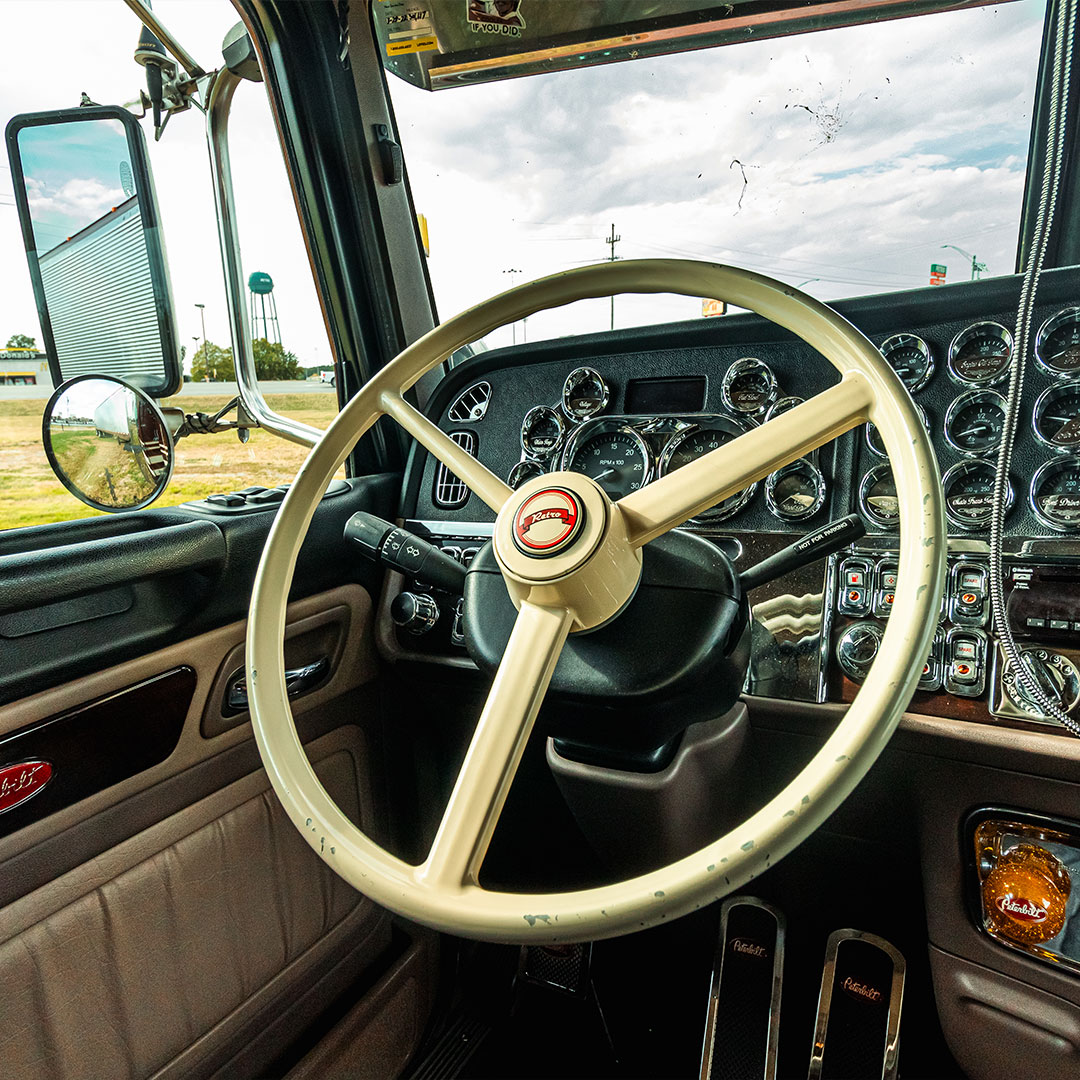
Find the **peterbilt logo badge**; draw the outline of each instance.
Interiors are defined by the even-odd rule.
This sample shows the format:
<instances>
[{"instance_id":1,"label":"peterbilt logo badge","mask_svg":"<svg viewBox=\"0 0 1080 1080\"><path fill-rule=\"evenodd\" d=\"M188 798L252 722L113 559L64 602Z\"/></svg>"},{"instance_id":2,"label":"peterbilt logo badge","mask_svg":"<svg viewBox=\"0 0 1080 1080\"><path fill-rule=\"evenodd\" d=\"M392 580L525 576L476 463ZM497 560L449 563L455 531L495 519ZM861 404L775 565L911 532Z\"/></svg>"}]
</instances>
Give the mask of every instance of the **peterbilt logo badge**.
<instances>
[{"instance_id":1,"label":"peterbilt logo badge","mask_svg":"<svg viewBox=\"0 0 1080 1080\"><path fill-rule=\"evenodd\" d=\"M50 763L38 759L0 767L0 813L12 809L41 791L50 781L52 774L52 767Z\"/></svg>"},{"instance_id":2,"label":"peterbilt logo badge","mask_svg":"<svg viewBox=\"0 0 1080 1080\"><path fill-rule=\"evenodd\" d=\"M730 947L731 951L736 953L754 958L769 959L769 951L766 946L746 938L737 937L732 939Z\"/></svg>"},{"instance_id":3,"label":"peterbilt logo badge","mask_svg":"<svg viewBox=\"0 0 1080 1080\"><path fill-rule=\"evenodd\" d=\"M538 492L527 499L519 508L513 520L513 535L516 546L525 553L542 556L553 555L566 548L576 538L584 519L583 509L575 496L570 492L560 488L550 488Z\"/></svg>"},{"instance_id":4,"label":"peterbilt logo badge","mask_svg":"<svg viewBox=\"0 0 1080 1080\"><path fill-rule=\"evenodd\" d=\"M996 899L995 904L1002 913L1015 920L1028 923L1040 923L1045 921L1048 916L1047 910L1041 906L1029 900L1003 896Z\"/></svg>"},{"instance_id":5,"label":"peterbilt logo badge","mask_svg":"<svg viewBox=\"0 0 1080 1080\"><path fill-rule=\"evenodd\" d=\"M874 987L847 976L841 984L842 989L851 995L859 999L871 1002L880 1002L883 997L882 992Z\"/></svg>"}]
</instances>

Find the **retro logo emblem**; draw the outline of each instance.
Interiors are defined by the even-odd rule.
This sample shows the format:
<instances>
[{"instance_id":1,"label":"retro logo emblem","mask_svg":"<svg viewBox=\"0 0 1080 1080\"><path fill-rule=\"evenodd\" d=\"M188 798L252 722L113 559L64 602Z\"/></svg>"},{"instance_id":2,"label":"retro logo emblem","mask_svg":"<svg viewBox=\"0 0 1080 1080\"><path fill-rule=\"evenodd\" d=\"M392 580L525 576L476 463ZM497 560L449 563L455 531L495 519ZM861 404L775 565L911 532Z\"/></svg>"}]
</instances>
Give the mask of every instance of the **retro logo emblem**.
<instances>
[{"instance_id":1,"label":"retro logo emblem","mask_svg":"<svg viewBox=\"0 0 1080 1080\"><path fill-rule=\"evenodd\" d=\"M12 809L38 793L47 785L52 776L52 767L50 763L38 760L32 760L0 767L0 813Z\"/></svg>"},{"instance_id":2,"label":"retro logo emblem","mask_svg":"<svg viewBox=\"0 0 1080 1080\"><path fill-rule=\"evenodd\" d=\"M515 545L526 554L542 557L552 556L566 549L576 539L584 520L584 510L577 498L569 491L559 488L549 488L538 492L528 498L518 509L513 520L513 534Z\"/></svg>"},{"instance_id":3,"label":"retro logo emblem","mask_svg":"<svg viewBox=\"0 0 1080 1080\"><path fill-rule=\"evenodd\" d=\"M1006 895L997 898L995 902L999 910L1004 914L1018 921L1029 923L1042 923L1048 918L1048 912L1045 907L1028 899Z\"/></svg>"}]
</instances>

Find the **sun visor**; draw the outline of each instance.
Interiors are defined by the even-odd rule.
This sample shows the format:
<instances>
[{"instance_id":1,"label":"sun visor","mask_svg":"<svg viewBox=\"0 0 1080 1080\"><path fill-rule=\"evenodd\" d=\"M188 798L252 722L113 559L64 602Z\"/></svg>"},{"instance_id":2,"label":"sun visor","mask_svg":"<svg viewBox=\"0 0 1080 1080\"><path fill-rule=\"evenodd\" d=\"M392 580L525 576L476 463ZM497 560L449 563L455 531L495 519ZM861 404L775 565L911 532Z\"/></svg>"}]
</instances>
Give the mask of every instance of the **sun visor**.
<instances>
[{"instance_id":1,"label":"sun visor","mask_svg":"<svg viewBox=\"0 0 1080 1080\"><path fill-rule=\"evenodd\" d=\"M985 5L986 0L812 0L777 2L738 0L725 4L704 4L688 0L398 0L375 0L370 4L380 50L386 69L415 86L432 90L717 46L861 23Z\"/></svg>"}]
</instances>

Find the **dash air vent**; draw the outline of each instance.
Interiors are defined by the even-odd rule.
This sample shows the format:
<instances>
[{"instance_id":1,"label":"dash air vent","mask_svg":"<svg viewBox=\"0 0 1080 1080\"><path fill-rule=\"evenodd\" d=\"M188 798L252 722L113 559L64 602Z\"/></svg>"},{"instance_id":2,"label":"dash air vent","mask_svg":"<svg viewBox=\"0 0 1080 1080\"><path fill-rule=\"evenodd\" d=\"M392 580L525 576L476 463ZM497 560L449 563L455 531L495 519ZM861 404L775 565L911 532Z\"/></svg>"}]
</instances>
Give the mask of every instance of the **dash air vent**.
<instances>
[{"instance_id":1,"label":"dash air vent","mask_svg":"<svg viewBox=\"0 0 1080 1080\"><path fill-rule=\"evenodd\" d=\"M467 389L454 403L449 410L448 416L451 421L457 423L478 422L485 416L491 396L491 387L488 382L484 381L475 384Z\"/></svg>"},{"instance_id":2,"label":"dash air vent","mask_svg":"<svg viewBox=\"0 0 1080 1080\"><path fill-rule=\"evenodd\" d=\"M469 491L465 484L442 462L437 462L436 467L434 487L434 501L437 506L444 509L458 509L464 506L469 496ZM470 431L457 431L450 434L450 438L471 456L476 457L477 441L476 433Z\"/></svg>"}]
</instances>

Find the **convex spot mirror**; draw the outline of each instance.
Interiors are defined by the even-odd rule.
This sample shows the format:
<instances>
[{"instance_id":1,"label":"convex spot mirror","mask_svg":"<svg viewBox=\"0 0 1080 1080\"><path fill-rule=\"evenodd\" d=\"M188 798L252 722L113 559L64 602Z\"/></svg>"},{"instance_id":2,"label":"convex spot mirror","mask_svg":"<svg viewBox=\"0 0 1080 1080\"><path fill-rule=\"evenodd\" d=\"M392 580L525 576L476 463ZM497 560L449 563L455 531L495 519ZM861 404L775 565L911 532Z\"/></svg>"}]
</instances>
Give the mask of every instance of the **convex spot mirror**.
<instances>
[{"instance_id":1,"label":"convex spot mirror","mask_svg":"<svg viewBox=\"0 0 1080 1080\"><path fill-rule=\"evenodd\" d=\"M54 384L82 375L101 374L122 379L155 398L177 393L182 381L169 280L157 206L141 128L133 115L118 106L95 106L15 116L6 127L6 141L17 207L43 336Z\"/></svg>"},{"instance_id":2,"label":"convex spot mirror","mask_svg":"<svg viewBox=\"0 0 1080 1080\"><path fill-rule=\"evenodd\" d=\"M110 512L142 508L155 500L167 486L172 473L174 444L167 423L154 401L141 391L109 376L81 376L64 383L51 395L43 416L43 444L51 467L67 489L90 507Z\"/></svg>"}]
</instances>

